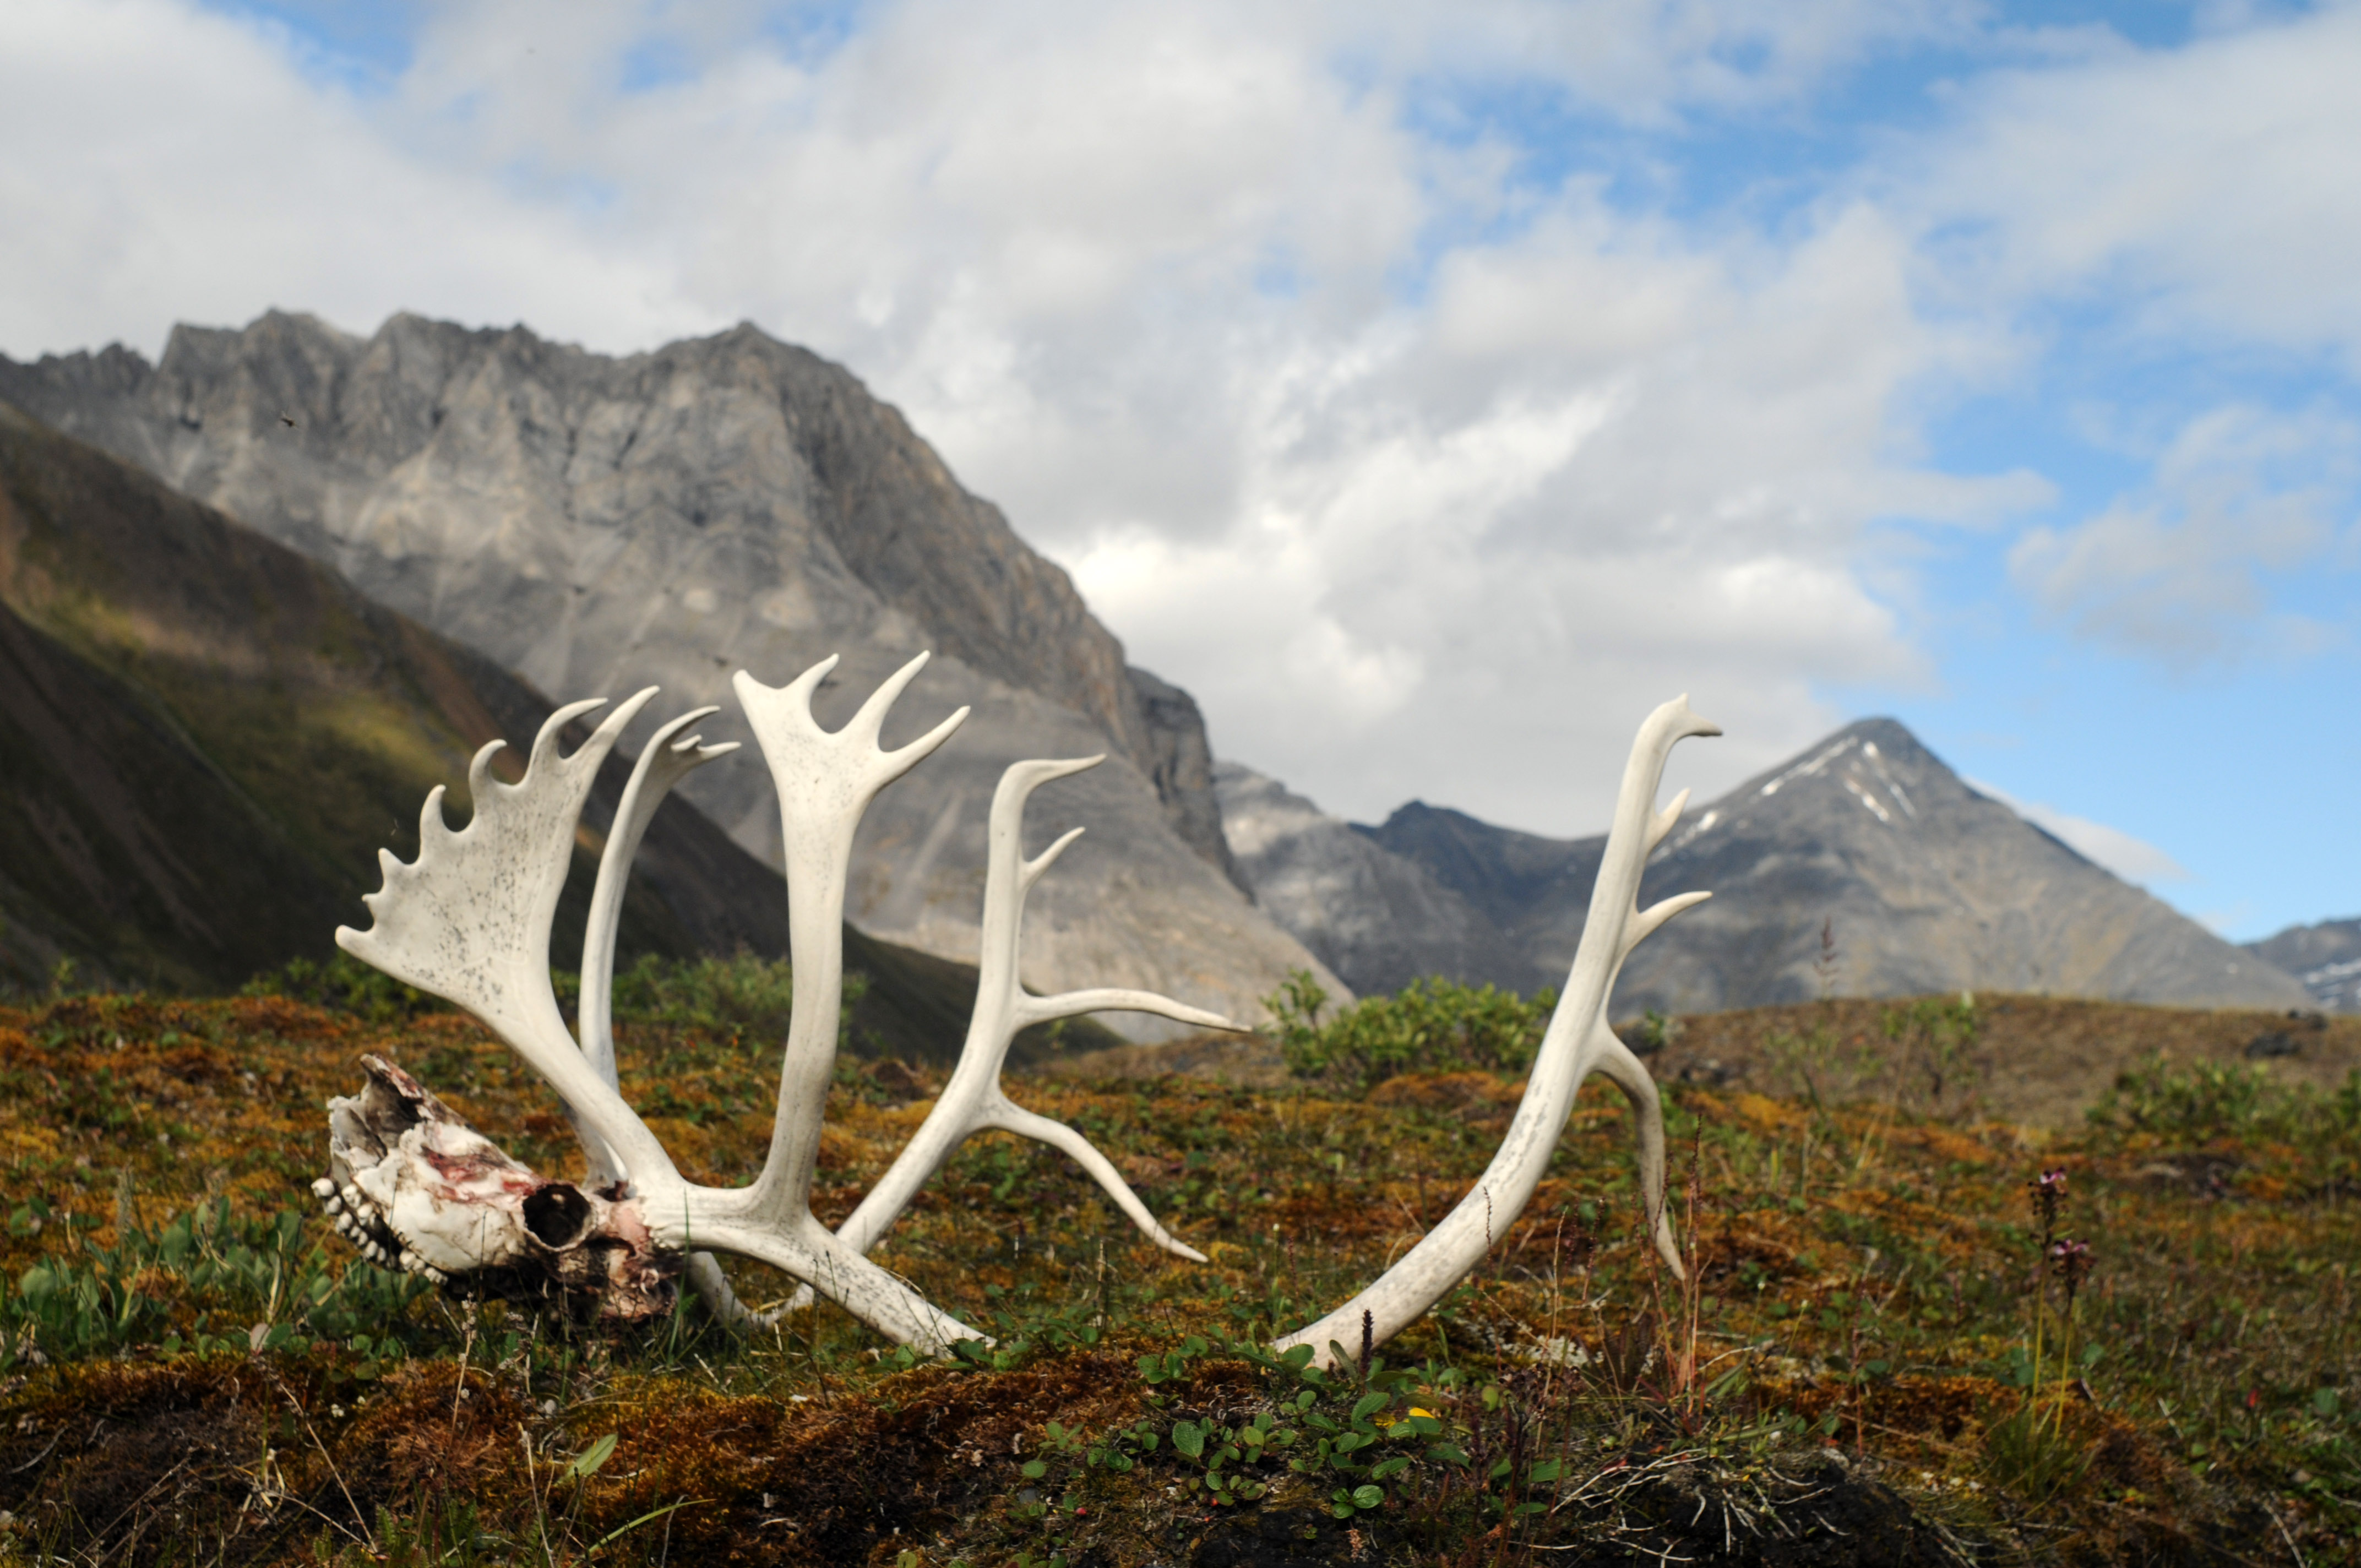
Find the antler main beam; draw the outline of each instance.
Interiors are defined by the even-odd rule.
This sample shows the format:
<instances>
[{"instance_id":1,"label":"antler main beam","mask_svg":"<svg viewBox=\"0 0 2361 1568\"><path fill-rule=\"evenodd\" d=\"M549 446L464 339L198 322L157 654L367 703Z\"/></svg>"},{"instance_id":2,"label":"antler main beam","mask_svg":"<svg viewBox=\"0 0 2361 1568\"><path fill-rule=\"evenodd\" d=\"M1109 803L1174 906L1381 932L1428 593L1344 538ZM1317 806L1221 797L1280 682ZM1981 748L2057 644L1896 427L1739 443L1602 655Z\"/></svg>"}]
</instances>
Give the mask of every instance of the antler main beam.
<instances>
[{"instance_id":1,"label":"antler main beam","mask_svg":"<svg viewBox=\"0 0 2361 1568\"><path fill-rule=\"evenodd\" d=\"M737 741L705 747L697 736L675 739L690 725L719 710L710 705L680 716L661 728L642 748L618 806L602 853L587 921L580 970L577 1027L583 1054L610 1090L619 1087L611 1024L613 972L621 907L633 859L656 810L674 785L696 769L740 749ZM576 1127L589 1168L586 1185L598 1188L621 1178L624 1168L610 1149L577 1122Z\"/></svg>"},{"instance_id":2,"label":"antler main beam","mask_svg":"<svg viewBox=\"0 0 2361 1568\"><path fill-rule=\"evenodd\" d=\"M1689 712L1685 696L1657 707L1641 728L1627 763L1614 818L1568 981L1541 1045L1522 1099L1499 1150L1482 1178L1446 1217L1378 1280L1333 1311L1279 1342L1280 1349L1308 1344L1323 1368L1365 1340L1381 1344L1428 1310L1468 1274L1521 1215L1544 1173L1584 1077L1598 1069L1622 1090L1634 1108L1641 1180L1646 1220L1657 1249L1677 1277L1684 1271L1664 1204L1664 1156L1660 1096L1645 1069L1605 1024L1603 1009L1621 965L1638 943L1674 916L1710 896L1703 892L1680 894L1641 911L1635 903L1647 858L1676 822L1688 796L1685 790L1660 814L1653 806L1671 749L1681 738L1720 734L1719 728Z\"/></svg>"}]
</instances>

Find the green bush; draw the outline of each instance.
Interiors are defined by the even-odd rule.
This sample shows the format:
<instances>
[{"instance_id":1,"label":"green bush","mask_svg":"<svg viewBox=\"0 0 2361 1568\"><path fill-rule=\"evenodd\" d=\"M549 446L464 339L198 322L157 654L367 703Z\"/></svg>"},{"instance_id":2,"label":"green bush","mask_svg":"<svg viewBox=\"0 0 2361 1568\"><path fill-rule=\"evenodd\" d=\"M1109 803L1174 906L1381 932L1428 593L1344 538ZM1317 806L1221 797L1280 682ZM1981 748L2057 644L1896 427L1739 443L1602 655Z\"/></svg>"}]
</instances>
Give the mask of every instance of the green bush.
<instances>
[{"instance_id":1,"label":"green bush","mask_svg":"<svg viewBox=\"0 0 2361 1568\"><path fill-rule=\"evenodd\" d=\"M707 957L680 962L645 955L616 975L612 1009L618 1021L739 1035L784 1035L791 1011L794 989L789 963L741 952L728 958ZM848 1008L860 994L861 977L849 976L845 999Z\"/></svg>"},{"instance_id":2,"label":"green bush","mask_svg":"<svg viewBox=\"0 0 2361 1568\"><path fill-rule=\"evenodd\" d=\"M2325 1093L2308 1085L2283 1083L2260 1065L2242 1062L2171 1063L2158 1057L2120 1074L2088 1113L2093 1126L2122 1133L2150 1133L2185 1141L2203 1141L2224 1136L2265 1137L2308 1143L2349 1141L2361 1132L2361 1073L2352 1074L2339 1089Z\"/></svg>"},{"instance_id":3,"label":"green bush","mask_svg":"<svg viewBox=\"0 0 2361 1568\"><path fill-rule=\"evenodd\" d=\"M1279 1043L1292 1072L1361 1092L1401 1072L1481 1069L1514 1074L1529 1069L1556 1004L1556 993L1546 987L1529 999L1491 986L1467 987L1436 976L1415 981L1390 997L1368 997L1322 1023L1327 994L1308 971L1296 970L1280 990L1264 1000L1275 1019Z\"/></svg>"}]
</instances>

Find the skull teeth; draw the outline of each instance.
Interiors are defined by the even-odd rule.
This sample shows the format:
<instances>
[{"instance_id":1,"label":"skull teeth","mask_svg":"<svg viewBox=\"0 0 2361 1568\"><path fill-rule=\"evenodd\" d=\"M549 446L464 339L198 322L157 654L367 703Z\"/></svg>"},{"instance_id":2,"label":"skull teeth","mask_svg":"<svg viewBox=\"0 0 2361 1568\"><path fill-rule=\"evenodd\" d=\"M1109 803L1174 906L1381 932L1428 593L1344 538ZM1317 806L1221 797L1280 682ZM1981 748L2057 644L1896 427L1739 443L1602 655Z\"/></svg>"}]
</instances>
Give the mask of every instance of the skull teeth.
<instances>
[{"instance_id":1,"label":"skull teeth","mask_svg":"<svg viewBox=\"0 0 2361 1568\"><path fill-rule=\"evenodd\" d=\"M313 1180L311 1187L315 1195L324 1201L333 1201L338 1196L335 1183L328 1176Z\"/></svg>"}]
</instances>

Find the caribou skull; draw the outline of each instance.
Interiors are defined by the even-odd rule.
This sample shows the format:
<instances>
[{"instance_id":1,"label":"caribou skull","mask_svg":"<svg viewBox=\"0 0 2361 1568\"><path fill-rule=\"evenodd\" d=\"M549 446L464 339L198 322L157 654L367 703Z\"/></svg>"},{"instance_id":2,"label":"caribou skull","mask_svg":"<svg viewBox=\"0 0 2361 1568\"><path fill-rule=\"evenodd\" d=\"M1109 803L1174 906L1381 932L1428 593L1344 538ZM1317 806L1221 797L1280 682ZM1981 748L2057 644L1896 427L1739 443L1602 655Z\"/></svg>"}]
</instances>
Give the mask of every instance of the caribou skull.
<instances>
[{"instance_id":1,"label":"caribou skull","mask_svg":"<svg viewBox=\"0 0 2361 1568\"><path fill-rule=\"evenodd\" d=\"M1074 828L1031 860L1022 854L1023 808L1034 789L1104 759L1021 762L1007 769L993 799L976 1007L954 1075L910 1144L839 1231L832 1234L810 1212L809 1196L841 1004L843 904L855 831L871 799L950 736L966 708L891 753L876 745L887 710L928 661L923 653L888 679L841 730L820 729L809 704L834 657L775 689L740 673L733 683L781 797L795 983L771 1149L752 1185L726 1190L689 1183L618 1089L609 1006L616 929L631 858L656 807L674 783L733 749L675 737L712 707L673 719L642 750L603 851L584 946L578 1043L566 1030L548 979L550 928L592 778L654 688L629 697L569 756L559 750L563 726L603 703L573 703L550 717L517 784L493 778L489 744L468 770L475 813L464 829L447 827L439 787L427 796L414 862L380 853L386 885L368 899L372 927L336 932L347 952L475 1014L551 1084L565 1102L589 1167L583 1185L545 1179L511 1159L396 1067L372 1057L361 1094L331 1102L331 1173L314 1187L336 1223L376 1262L412 1269L461 1290L563 1299L572 1310L630 1321L665 1310L682 1273L725 1321L750 1321L713 1255L726 1253L769 1262L805 1283L790 1307L824 1296L895 1341L934 1354L974 1333L864 1255L959 1144L977 1131L1002 1129L1047 1143L1073 1157L1159 1247L1204 1261L1158 1223L1104 1156L1074 1129L1015 1105L999 1081L1013 1036L1030 1024L1100 1010L1148 1011L1211 1029L1236 1029L1227 1019L1152 993L1114 988L1036 997L1017 981L1022 910L1028 891L1082 830ZM1655 1245L1675 1274L1682 1267L1665 1212L1662 1117L1653 1081L1602 1021L1614 977L1638 940L1708 894L1686 894L1640 912L1634 900L1648 855L1677 819L1686 794L1659 814L1653 806L1667 753L1681 737L1719 733L1675 699L1653 713L1635 741L1575 965L1508 1135L1486 1175L1445 1220L1376 1283L1281 1344L1307 1343L1323 1365L1346 1343L1382 1343L1432 1307L1516 1220L1539 1182L1583 1077L1600 1070L1633 1102L1643 1199Z\"/></svg>"}]
</instances>

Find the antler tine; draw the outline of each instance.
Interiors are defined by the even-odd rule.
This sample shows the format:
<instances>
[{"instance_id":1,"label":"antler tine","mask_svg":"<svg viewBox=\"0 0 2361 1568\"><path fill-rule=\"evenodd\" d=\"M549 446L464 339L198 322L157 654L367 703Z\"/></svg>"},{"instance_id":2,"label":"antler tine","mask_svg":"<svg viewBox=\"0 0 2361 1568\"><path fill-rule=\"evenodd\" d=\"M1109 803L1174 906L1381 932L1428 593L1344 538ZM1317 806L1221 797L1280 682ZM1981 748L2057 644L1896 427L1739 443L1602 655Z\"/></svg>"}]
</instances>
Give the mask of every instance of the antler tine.
<instances>
[{"instance_id":1,"label":"antler tine","mask_svg":"<svg viewBox=\"0 0 2361 1568\"><path fill-rule=\"evenodd\" d=\"M1671 748L1682 738L1719 732L1687 708L1685 696L1658 707L1641 726L1625 767L1615 816L1592 893L1583 936L1515 1116L1486 1173L1448 1215L1380 1277L1332 1312L1281 1340L1280 1346L1309 1345L1318 1365L1333 1365L1338 1343L1362 1343L1365 1321L1379 1344L1425 1312L1466 1275L1521 1215L1546 1168L1586 1073L1598 1067L1633 1097L1639 1115L1642 1185L1654 1169L1657 1195L1650 1221L1662 1230L1660 1247L1672 1248L1662 1201L1662 1128L1652 1080L1604 1025L1601 1014L1637 925L1652 929L1686 904L1669 899L1641 916L1635 899L1659 817L1653 805Z\"/></svg>"},{"instance_id":2,"label":"antler tine","mask_svg":"<svg viewBox=\"0 0 2361 1568\"><path fill-rule=\"evenodd\" d=\"M841 731L846 736L876 746L885 719L893 705L931 659L930 651L921 651L884 680L857 711Z\"/></svg>"},{"instance_id":3,"label":"antler tine","mask_svg":"<svg viewBox=\"0 0 2361 1568\"><path fill-rule=\"evenodd\" d=\"M577 1032L584 1055L610 1088L618 1085L611 1022L613 969L621 908L632 861L656 810L675 784L697 768L740 749L737 741L705 747L696 736L675 740L684 729L719 710L708 705L679 716L658 729L642 747L619 804L602 853L586 926L580 973ZM624 1174L610 1152L577 1124L577 1132L588 1164L588 1183L594 1188L606 1185Z\"/></svg>"},{"instance_id":4,"label":"antler tine","mask_svg":"<svg viewBox=\"0 0 2361 1568\"><path fill-rule=\"evenodd\" d=\"M1659 1089L1642 1063L1603 1021L1595 1019L1588 1043L1593 1067L1623 1091L1633 1108L1636 1152L1644 1212L1653 1245L1675 1278L1686 1279L1686 1269L1670 1223L1665 1201L1666 1173L1664 1137Z\"/></svg>"},{"instance_id":5,"label":"antler tine","mask_svg":"<svg viewBox=\"0 0 2361 1568\"><path fill-rule=\"evenodd\" d=\"M554 1087L585 1130L642 1180L674 1170L661 1146L574 1045L550 988L550 929L570 862L580 814L598 769L625 727L655 694L653 686L623 701L571 755L561 754L561 732L568 721L604 704L596 700L567 705L550 716L534 740L525 775L512 785L492 777L489 763L498 741L478 751L469 769L473 810L467 827L454 831L442 815L443 790L431 791L422 818L418 857L408 864L383 851L384 887L365 901L374 918L368 931L339 927L339 947L396 978L456 1003L479 1016Z\"/></svg>"},{"instance_id":6,"label":"antler tine","mask_svg":"<svg viewBox=\"0 0 2361 1568\"><path fill-rule=\"evenodd\" d=\"M1022 882L1027 893L1072 843L1083 836L1086 828L1079 826L1069 830L1049 845L1038 855L1025 862L1022 868Z\"/></svg>"},{"instance_id":7,"label":"antler tine","mask_svg":"<svg viewBox=\"0 0 2361 1568\"><path fill-rule=\"evenodd\" d=\"M1157 993L1125 988L1093 988L1039 997L1027 995L1019 1001L1019 1029L1055 1019L1101 1012L1146 1012L1213 1031L1244 1033L1246 1027L1219 1014L1191 1006Z\"/></svg>"},{"instance_id":8,"label":"antler tine","mask_svg":"<svg viewBox=\"0 0 2361 1568\"><path fill-rule=\"evenodd\" d=\"M1648 848L1652 851L1664 839L1682 815L1690 797L1690 789L1685 788L1678 792L1670 803L1653 817L1648 837Z\"/></svg>"},{"instance_id":9,"label":"antler tine","mask_svg":"<svg viewBox=\"0 0 2361 1568\"><path fill-rule=\"evenodd\" d=\"M1123 1213L1159 1249L1194 1263L1209 1262L1207 1256L1172 1235L1153 1215L1106 1156L1100 1152L1077 1128L1013 1104L1003 1096L994 1095L982 1124L1047 1144L1071 1157L1102 1188Z\"/></svg>"},{"instance_id":10,"label":"antler tine","mask_svg":"<svg viewBox=\"0 0 2361 1568\"><path fill-rule=\"evenodd\" d=\"M1697 891L1670 897L1634 914L1622 942L1623 954L1626 958L1642 940L1683 911L1709 900L1712 895L1709 891Z\"/></svg>"},{"instance_id":11,"label":"antler tine","mask_svg":"<svg viewBox=\"0 0 2361 1568\"><path fill-rule=\"evenodd\" d=\"M1210 1027L1236 1027L1225 1019L1152 993L1124 990L1079 992L1054 998L1032 997L1017 979L1023 905L1030 887L1081 830L1069 831L1030 861L1022 855L1023 810L1040 784L1097 766L1103 756L1017 762L1005 770L992 802L977 1002L954 1073L921 1127L837 1234L847 1245L864 1254L892 1225L915 1193L960 1144L978 1131L1002 1129L1052 1145L1074 1158L1157 1245L1195 1262L1205 1259L1159 1225L1113 1165L1077 1131L1008 1102L999 1080L1016 1034L1036 1021L1111 1007L1158 1013Z\"/></svg>"}]
</instances>

